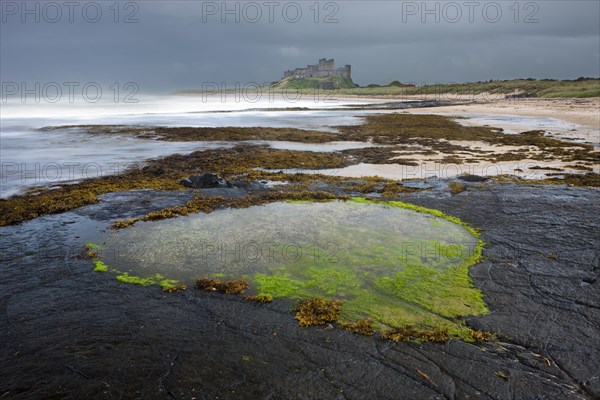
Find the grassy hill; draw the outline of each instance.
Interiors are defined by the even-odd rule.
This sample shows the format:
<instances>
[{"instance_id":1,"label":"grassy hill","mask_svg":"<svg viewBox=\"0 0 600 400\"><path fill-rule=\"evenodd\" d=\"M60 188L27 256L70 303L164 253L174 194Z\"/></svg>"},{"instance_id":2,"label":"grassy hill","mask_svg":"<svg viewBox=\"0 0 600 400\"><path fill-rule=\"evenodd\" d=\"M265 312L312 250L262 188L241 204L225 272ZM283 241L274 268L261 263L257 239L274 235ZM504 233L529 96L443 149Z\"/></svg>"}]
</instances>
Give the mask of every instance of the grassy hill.
<instances>
[{"instance_id":1,"label":"grassy hill","mask_svg":"<svg viewBox=\"0 0 600 400\"><path fill-rule=\"evenodd\" d=\"M354 83L351 79L339 77L309 78L301 79L290 77L281 80L275 83L273 87L280 89L288 88L291 89L322 89L326 90L345 89L358 88L358 85Z\"/></svg>"},{"instance_id":2,"label":"grassy hill","mask_svg":"<svg viewBox=\"0 0 600 400\"><path fill-rule=\"evenodd\" d=\"M542 80L528 79L504 80L482 82L426 85L414 87L402 87L397 85L395 81L386 86L370 85L363 87L338 90L340 94L359 95L407 95L442 94L475 95L486 93L497 95L506 95L518 93L525 97L560 98L583 98L600 96L600 79L584 78L579 78L575 80L556 80L546 79Z\"/></svg>"}]
</instances>

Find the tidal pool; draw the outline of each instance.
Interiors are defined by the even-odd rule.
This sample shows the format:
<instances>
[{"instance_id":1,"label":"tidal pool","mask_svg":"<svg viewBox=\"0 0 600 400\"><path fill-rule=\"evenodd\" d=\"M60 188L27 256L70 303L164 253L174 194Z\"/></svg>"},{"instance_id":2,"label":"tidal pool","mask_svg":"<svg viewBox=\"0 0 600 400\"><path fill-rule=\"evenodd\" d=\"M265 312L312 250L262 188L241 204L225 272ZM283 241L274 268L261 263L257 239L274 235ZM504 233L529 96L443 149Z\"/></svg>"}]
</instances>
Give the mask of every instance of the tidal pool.
<instances>
[{"instance_id":1,"label":"tidal pool","mask_svg":"<svg viewBox=\"0 0 600 400\"><path fill-rule=\"evenodd\" d=\"M191 287L197 278L245 279L251 284L246 294L269 294L275 299L303 299L318 297L342 300L341 320L349 322L370 316L379 330L407 325L448 328L453 336L467 337L469 330L457 317L482 314L487 311L482 295L472 284L468 274L469 267L479 260L482 244L477 237L477 232L456 218L447 216L440 212L398 202L372 202L361 198L348 201L310 202L278 202L241 209L229 209L155 222L141 222L129 228L111 232L103 245L101 260L112 269L141 277L161 276L185 282Z\"/></svg>"}]
</instances>

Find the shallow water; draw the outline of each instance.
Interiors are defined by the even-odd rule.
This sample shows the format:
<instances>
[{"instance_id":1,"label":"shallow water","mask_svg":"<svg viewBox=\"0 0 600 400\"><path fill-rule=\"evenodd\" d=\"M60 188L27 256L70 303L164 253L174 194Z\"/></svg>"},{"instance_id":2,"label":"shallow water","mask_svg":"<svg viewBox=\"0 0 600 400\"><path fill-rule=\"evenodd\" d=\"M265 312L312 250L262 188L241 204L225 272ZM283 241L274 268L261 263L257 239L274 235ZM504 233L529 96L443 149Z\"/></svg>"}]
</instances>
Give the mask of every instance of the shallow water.
<instances>
[{"instance_id":1,"label":"shallow water","mask_svg":"<svg viewBox=\"0 0 600 400\"><path fill-rule=\"evenodd\" d=\"M505 134L516 134L527 131L534 130L540 130L545 131L548 136L574 143L582 143L591 144L596 147L600 147L600 131L599 129L568 122L557 118L508 115L482 114L458 114L467 119L457 119L456 121L461 124L467 126L489 126L501 128Z\"/></svg>"},{"instance_id":2,"label":"shallow water","mask_svg":"<svg viewBox=\"0 0 600 400\"><path fill-rule=\"evenodd\" d=\"M384 146L366 142L344 141L339 141L323 143L309 143L285 141L274 141L252 140L244 142L245 143L263 145L267 145L274 149L316 152L326 152L341 151L351 149L359 149L371 147L384 147Z\"/></svg>"},{"instance_id":3,"label":"shallow water","mask_svg":"<svg viewBox=\"0 0 600 400\"><path fill-rule=\"evenodd\" d=\"M378 322L391 325L422 318L424 311L429 319L449 311L436 309L437 295L412 294L419 285L436 286L459 270L464 272L465 263L472 254L477 240L462 227L439 217L386 204L335 201L322 203L306 202L280 202L243 209L230 209L157 222L141 222L129 228L112 232L102 245L99 259L120 273L127 272L130 276L151 277L157 274L193 285L197 278L246 279L250 282L249 294L266 293L278 298L334 297L345 301L344 315L349 318L377 315L379 305L396 308L401 312L396 317L380 316ZM406 279L417 281L403 289ZM433 316L420 308L431 308ZM469 304L475 311L479 305ZM452 296L460 297L459 291ZM467 286L459 289L470 290Z\"/></svg>"},{"instance_id":4,"label":"shallow water","mask_svg":"<svg viewBox=\"0 0 600 400\"><path fill-rule=\"evenodd\" d=\"M75 181L120 173L129 167L148 159L177 153L186 154L199 150L233 147L234 143L214 142L162 142L150 140L142 140L124 136L112 135L91 135L84 132L66 131L40 132L31 131L20 133L18 137L10 136L2 139L2 167L0 171L1 189L1 197L8 197L26 188L37 186L49 186L68 181Z\"/></svg>"},{"instance_id":5,"label":"shallow water","mask_svg":"<svg viewBox=\"0 0 600 400\"><path fill-rule=\"evenodd\" d=\"M127 125L213 127L233 126L240 127L262 126L267 127L291 127L303 129L333 130L332 126L360 124L360 115L367 114L371 111L332 111L327 109L355 103L351 100L332 102L304 100L297 102L287 102L280 99L251 103L230 99L224 102L217 98L204 99L200 96L157 96L142 98L139 103L131 104L105 103L44 104L11 102L2 105L2 115L0 121L0 156L2 163L0 174L0 197L5 198L31 186L47 185L118 173L131 164L152 158L178 153L185 154L204 149L230 147L236 143L228 142L164 142L120 136L91 135L76 129L45 131L35 130L45 126L99 124L123 124ZM340 143L308 145L289 142L260 142L275 148L314 151L328 151L367 147L368 144ZM310 111L296 111L284 110L290 107L308 107L317 109Z\"/></svg>"},{"instance_id":6,"label":"shallow water","mask_svg":"<svg viewBox=\"0 0 600 400\"><path fill-rule=\"evenodd\" d=\"M523 159L525 160L513 161L485 162L464 164L449 164L433 161L425 161L416 166L397 164L382 164L360 163L341 168L317 169L263 169L269 172L280 172L288 174L314 174L352 178L377 177L395 180L424 179L435 177L442 179L454 178L463 175L476 175L490 177L507 174L517 176L523 179L533 180L546 178L553 170L543 170L529 169L533 167L548 167L552 168L563 167L565 163ZM573 170L568 173L582 173L581 171Z\"/></svg>"},{"instance_id":7,"label":"shallow water","mask_svg":"<svg viewBox=\"0 0 600 400\"><path fill-rule=\"evenodd\" d=\"M204 141L174 142L135 138L123 135L113 135L91 134L76 128L41 131L8 132L2 136L0 180L0 198L5 198L18 193L24 189L36 186L50 186L70 181L75 181L120 173L132 165L141 164L146 160L176 154L187 154L197 151L212 149L222 149L232 147L241 142ZM283 141L257 141L245 141L244 143L264 145L277 149L286 149L299 151L326 152L377 146L369 143L354 142L306 143Z\"/></svg>"},{"instance_id":8,"label":"shallow water","mask_svg":"<svg viewBox=\"0 0 600 400\"><path fill-rule=\"evenodd\" d=\"M460 226L431 215L385 205L348 202L299 203L279 202L244 209L231 209L155 222L140 222L132 227L111 233L104 246L119 254L114 260L103 257L107 263L119 270L129 270L135 274L145 276L157 273L189 282L199 277L218 273L233 277L267 271L291 264L317 266L319 261L315 254L320 253L323 263L347 263L356 258L363 260L352 267L358 270L371 262L360 253L385 258L387 263L399 268L403 246L419 242L437 242L447 246L454 244L474 245L476 240ZM433 261L436 267L448 266L461 261L460 257L451 260L442 257Z\"/></svg>"},{"instance_id":9,"label":"shallow water","mask_svg":"<svg viewBox=\"0 0 600 400\"><path fill-rule=\"evenodd\" d=\"M482 126L486 125L504 128L503 132L509 134L516 134L528 130L563 131L578 129L582 126L576 124L567 122L556 118L527 116L507 115L481 114L458 114L469 119L458 119L457 122L469 126Z\"/></svg>"},{"instance_id":10,"label":"shallow water","mask_svg":"<svg viewBox=\"0 0 600 400\"><path fill-rule=\"evenodd\" d=\"M332 108L341 108L353 104L364 104L353 100L315 100L306 99L295 102L284 101L280 98L255 102L241 101L229 97L223 102L218 96L205 98L199 95L188 96L142 96L137 103L119 103L105 102L93 103L79 102L54 104L48 103L23 102L12 100L2 104L2 132L20 132L31 129L37 129L47 126L70 125L142 125L163 126L218 127L228 126L243 127L263 126L268 127L293 127L303 129L331 130L330 126L352 124L357 124L360 120L354 116L377 111L337 110L328 110ZM311 110L293 110L293 108L310 108Z\"/></svg>"}]
</instances>

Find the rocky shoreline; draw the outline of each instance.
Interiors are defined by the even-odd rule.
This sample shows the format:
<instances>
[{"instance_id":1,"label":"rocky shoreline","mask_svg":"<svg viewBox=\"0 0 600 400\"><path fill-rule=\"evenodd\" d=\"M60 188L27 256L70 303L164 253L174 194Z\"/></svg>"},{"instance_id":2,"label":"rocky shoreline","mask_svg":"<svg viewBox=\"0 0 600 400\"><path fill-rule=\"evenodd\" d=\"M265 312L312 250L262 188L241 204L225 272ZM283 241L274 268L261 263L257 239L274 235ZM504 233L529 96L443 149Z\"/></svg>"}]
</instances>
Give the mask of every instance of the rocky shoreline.
<instances>
[{"instance_id":1,"label":"rocky shoreline","mask_svg":"<svg viewBox=\"0 0 600 400\"><path fill-rule=\"evenodd\" d=\"M598 189L568 187L564 185L523 185L516 183L490 183L464 182L464 190L451 195L447 181L439 180L426 191L404 193L401 200L441 210L481 229L485 259L470 270L475 286L482 290L491 313L468 319L469 326L498 334L495 342L471 344L451 339L448 343L393 343L378 336L364 337L336 328L301 328L295 323L288 301L256 304L234 296L193 290L165 295L155 288L126 285L91 272L89 262L71 258L92 230L107 229L115 220L133 218L191 201L197 191L167 191L145 190L102 194L102 201L59 214L44 216L2 229L1 304L2 336L0 395L15 398L61 397L152 398L320 398L324 399L405 398L594 398L600 395L600 339L597 335L600 305L598 236L600 221L590 216L599 214ZM262 185L249 185L246 189L232 188L201 189L206 196L242 196ZM343 193L335 182L319 182L319 190Z\"/></svg>"}]
</instances>

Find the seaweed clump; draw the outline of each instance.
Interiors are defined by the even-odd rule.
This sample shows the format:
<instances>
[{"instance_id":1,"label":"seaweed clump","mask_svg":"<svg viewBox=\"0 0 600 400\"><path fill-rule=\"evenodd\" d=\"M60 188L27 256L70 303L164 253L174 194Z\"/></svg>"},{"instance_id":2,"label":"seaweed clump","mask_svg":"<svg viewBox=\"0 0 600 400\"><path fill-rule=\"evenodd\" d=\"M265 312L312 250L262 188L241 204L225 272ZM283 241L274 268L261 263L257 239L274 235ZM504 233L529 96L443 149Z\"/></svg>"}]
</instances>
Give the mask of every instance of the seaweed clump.
<instances>
[{"instance_id":1,"label":"seaweed clump","mask_svg":"<svg viewBox=\"0 0 600 400\"><path fill-rule=\"evenodd\" d=\"M575 174L559 173L547 174L548 178L533 181L527 184L531 185L546 184L565 184L572 187L600 187L600 174L592 172L582 174ZM503 175L494 177L494 181L502 183L517 183L524 184L523 180L511 176Z\"/></svg>"},{"instance_id":2,"label":"seaweed clump","mask_svg":"<svg viewBox=\"0 0 600 400\"><path fill-rule=\"evenodd\" d=\"M367 336L371 336L374 332L373 320L368 317L354 322L341 324L342 328L351 332Z\"/></svg>"},{"instance_id":3,"label":"seaweed clump","mask_svg":"<svg viewBox=\"0 0 600 400\"><path fill-rule=\"evenodd\" d=\"M472 339L475 341L487 341L492 337L492 333L490 332L480 330L476 329L478 330L471 330L470 334Z\"/></svg>"},{"instance_id":4,"label":"seaweed clump","mask_svg":"<svg viewBox=\"0 0 600 400\"><path fill-rule=\"evenodd\" d=\"M77 254L77 258L92 259L96 258L98 253L94 250L98 250L102 248L101 247L93 243L86 243L83 247L83 249L81 253Z\"/></svg>"},{"instance_id":5,"label":"seaweed clump","mask_svg":"<svg viewBox=\"0 0 600 400\"><path fill-rule=\"evenodd\" d=\"M449 185L450 191L453 195L458 194L466 190L466 188L463 184L456 182L450 182Z\"/></svg>"},{"instance_id":6,"label":"seaweed clump","mask_svg":"<svg viewBox=\"0 0 600 400\"><path fill-rule=\"evenodd\" d=\"M170 279L165 279L161 281L160 280L160 285L163 292L168 293L173 293L186 290L188 285L180 283L178 281Z\"/></svg>"},{"instance_id":7,"label":"seaweed clump","mask_svg":"<svg viewBox=\"0 0 600 400\"><path fill-rule=\"evenodd\" d=\"M396 342L408 342L412 341L425 342L434 342L443 343L448 341L450 337L448 327L439 328L425 329L420 330L416 329L411 326L406 326L404 327L384 332L382 336Z\"/></svg>"},{"instance_id":8,"label":"seaweed clump","mask_svg":"<svg viewBox=\"0 0 600 400\"><path fill-rule=\"evenodd\" d=\"M268 294L258 293L260 294L250 296L246 296L245 299L249 301L252 301L260 303L269 303L273 301L273 297L269 294Z\"/></svg>"},{"instance_id":9,"label":"seaweed clump","mask_svg":"<svg viewBox=\"0 0 600 400\"><path fill-rule=\"evenodd\" d=\"M0 226L5 226L36 218L42 215L61 213L79 207L100 202L99 195L113 192L145 189L179 191L188 189L179 183L183 177L208 171L212 171L228 179L237 177L241 174L256 176L267 174L263 171L256 171L255 168L274 169L297 168L312 170L327 168L339 168L349 165L350 161L344 156L340 154L271 149L265 146L242 145L234 148L199 151L186 155L177 154L146 162L148 166L141 168L133 167L124 171L120 174L87 179L77 184L50 188L42 187L31 189L24 194L5 199L0 199Z\"/></svg>"},{"instance_id":10,"label":"seaweed clump","mask_svg":"<svg viewBox=\"0 0 600 400\"><path fill-rule=\"evenodd\" d=\"M301 326L321 325L327 323L335 321L339 316L341 311L340 306L341 302L338 300L327 300L315 297L299 304L296 310L295 318Z\"/></svg>"},{"instance_id":11,"label":"seaweed clump","mask_svg":"<svg viewBox=\"0 0 600 400\"><path fill-rule=\"evenodd\" d=\"M557 181L560 183L565 183L570 186L585 187L600 187L600 174L594 173L587 173L585 174L563 174L564 178L562 180L558 179ZM548 179L551 181L554 179Z\"/></svg>"},{"instance_id":12,"label":"seaweed clump","mask_svg":"<svg viewBox=\"0 0 600 400\"><path fill-rule=\"evenodd\" d=\"M191 214L202 213L210 213L220 208L245 208L256 205L260 205L283 200L290 200L294 201L303 200L318 201L339 199L340 200L347 200L348 196L339 196L326 192L322 192L300 191L301 192L268 192L235 199L225 199L221 197L205 198L197 195L185 204L180 206L169 207L158 211L151 212L142 217L126 220L120 220L112 224L111 228L116 230L128 227L139 221L155 221L174 218Z\"/></svg>"},{"instance_id":13,"label":"seaweed clump","mask_svg":"<svg viewBox=\"0 0 600 400\"><path fill-rule=\"evenodd\" d=\"M208 291L217 291L230 294L242 294L247 289L249 285L247 281L243 279L227 281L222 281L218 279L213 279L201 278L196 281L196 287L201 290Z\"/></svg>"}]
</instances>

